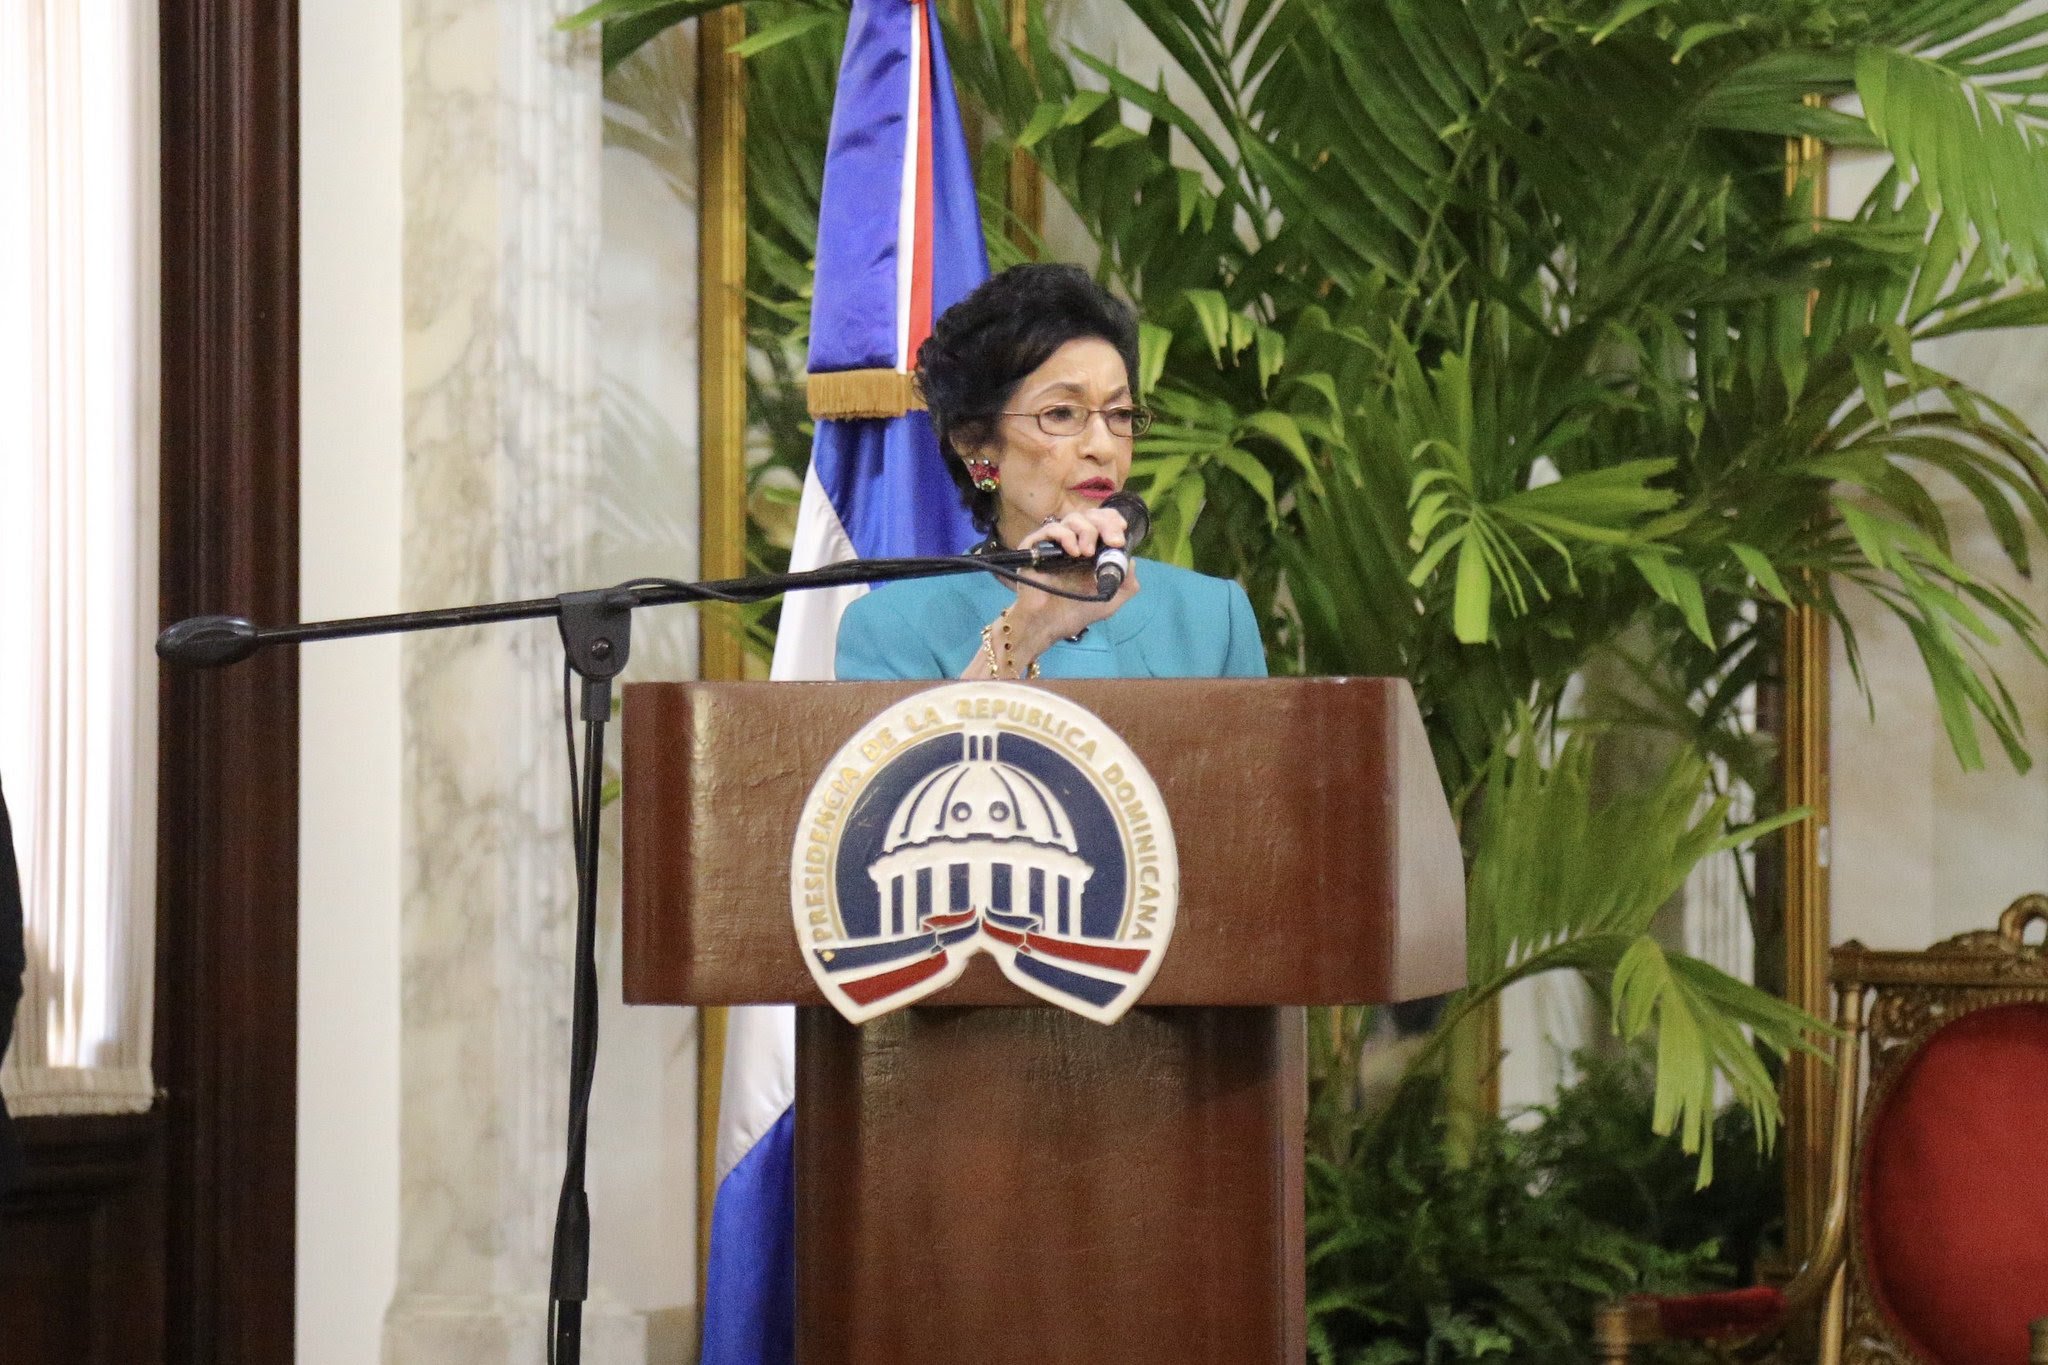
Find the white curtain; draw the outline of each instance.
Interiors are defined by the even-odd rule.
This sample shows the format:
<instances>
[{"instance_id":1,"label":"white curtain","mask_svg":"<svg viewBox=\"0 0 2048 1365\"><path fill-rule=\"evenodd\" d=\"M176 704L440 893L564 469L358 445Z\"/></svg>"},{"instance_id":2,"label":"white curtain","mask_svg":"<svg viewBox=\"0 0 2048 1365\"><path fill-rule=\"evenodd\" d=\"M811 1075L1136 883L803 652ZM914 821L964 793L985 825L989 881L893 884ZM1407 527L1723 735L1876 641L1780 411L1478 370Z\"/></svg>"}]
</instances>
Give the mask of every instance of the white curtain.
<instances>
[{"instance_id":1,"label":"white curtain","mask_svg":"<svg viewBox=\"0 0 2048 1365\"><path fill-rule=\"evenodd\" d=\"M26 906L28 974L13 1045L0 1074L9 1107L21 1115L145 1110L153 1097L150 1068L155 780L155 672L146 641L154 622L156 538L156 34L151 0L0 0L0 775L11 817Z\"/></svg>"}]
</instances>

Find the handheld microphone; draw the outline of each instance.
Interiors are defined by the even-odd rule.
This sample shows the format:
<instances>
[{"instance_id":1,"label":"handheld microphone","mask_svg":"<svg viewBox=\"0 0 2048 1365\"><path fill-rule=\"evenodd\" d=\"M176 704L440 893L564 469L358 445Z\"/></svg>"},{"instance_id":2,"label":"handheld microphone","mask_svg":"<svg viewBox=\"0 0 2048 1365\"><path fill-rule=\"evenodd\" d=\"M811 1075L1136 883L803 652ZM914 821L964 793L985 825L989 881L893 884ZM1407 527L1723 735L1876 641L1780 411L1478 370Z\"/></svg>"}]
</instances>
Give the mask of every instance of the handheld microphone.
<instances>
[{"instance_id":1,"label":"handheld microphone","mask_svg":"<svg viewBox=\"0 0 2048 1365\"><path fill-rule=\"evenodd\" d=\"M1120 489L1102 502L1103 508L1121 513L1126 523L1125 544L1121 547L1099 546L1095 559L1095 575L1098 595L1104 599L1114 596L1128 576L1130 569L1130 552L1136 549L1149 532L1149 512L1144 502L1136 495Z\"/></svg>"}]
</instances>

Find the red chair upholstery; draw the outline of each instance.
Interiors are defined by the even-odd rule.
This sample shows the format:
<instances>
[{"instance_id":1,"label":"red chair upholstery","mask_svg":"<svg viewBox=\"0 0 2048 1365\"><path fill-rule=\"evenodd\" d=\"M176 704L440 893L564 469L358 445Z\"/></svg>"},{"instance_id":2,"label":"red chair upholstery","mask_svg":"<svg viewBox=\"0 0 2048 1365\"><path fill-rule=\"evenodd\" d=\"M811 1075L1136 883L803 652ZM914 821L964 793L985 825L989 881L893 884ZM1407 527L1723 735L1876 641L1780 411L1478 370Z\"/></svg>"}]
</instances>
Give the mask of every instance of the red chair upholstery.
<instances>
[{"instance_id":1,"label":"red chair upholstery","mask_svg":"<svg viewBox=\"0 0 2048 1365\"><path fill-rule=\"evenodd\" d=\"M1660 1333L1669 1340L1713 1340L1754 1337L1774 1329L1783 1317L1786 1305L1784 1293L1776 1287L1756 1286L1736 1290L1689 1296L1654 1297Z\"/></svg>"},{"instance_id":2,"label":"red chair upholstery","mask_svg":"<svg viewBox=\"0 0 2048 1365\"><path fill-rule=\"evenodd\" d=\"M2048 1309L2048 1003L2016 1003L1979 1008L1935 1031L1872 1102L1862 1159L1858 1248L1874 1305L1927 1365L2028 1365L2028 1322Z\"/></svg>"}]
</instances>

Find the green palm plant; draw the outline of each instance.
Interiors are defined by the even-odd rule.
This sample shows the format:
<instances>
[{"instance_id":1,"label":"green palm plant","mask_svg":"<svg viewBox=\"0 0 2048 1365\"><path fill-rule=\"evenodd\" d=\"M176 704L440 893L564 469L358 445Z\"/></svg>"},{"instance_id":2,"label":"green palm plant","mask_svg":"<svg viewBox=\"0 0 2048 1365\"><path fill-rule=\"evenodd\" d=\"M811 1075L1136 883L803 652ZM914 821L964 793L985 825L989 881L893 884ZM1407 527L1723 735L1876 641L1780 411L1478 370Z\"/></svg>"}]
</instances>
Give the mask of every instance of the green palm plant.
<instances>
[{"instance_id":1,"label":"green palm plant","mask_svg":"<svg viewBox=\"0 0 2048 1365\"><path fill-rule=\"evenodd\" d=\"M1526 711L1509 745L1495 752L1484 775L1483 799L1466 823L1472 858L1468 882L1467 987L1455 996L1435 1037L1440 1047L1464 1017L1515 982L1549 971L1571 968L1606 986L1614 1034L1625 1043L1653 1034L1657 1042L1652 1130L1680 1134L1683 1149L1700 1153L1700 1185L1711 1180L1715 1078L1724 1077L1760 1132L1774 1131L1779 1117L1773 1081L1758 1053L1800 1046L1811 1021L1798 1011L1691 957L1669 951L1652 932L1652 921L1703 857L1740 846L1800 817L1790 812L1731 832L1728 797L1702 798L1709 785L1706 760L1685 749L1643 791L1602 799L1594 780L1595 737L1574 730L1549 758Z\"/></svg>"},{"instance_id":2,"label":"green palm plant","mask_svg":"<svg viewBox=\"0 0 2048 1365\"><path fill-rule=\"evenodd\" d=\"M1276 669L1410 677L1448 790L1465 812L1475 958L1462 1012L1516 978L1553 965L1585 971L1613 1000L1620 1030L1658 1032L1659 1118L1697 1147L1714 1075L1770 1128L1770 1083L1739 1030L1783 1051L1813 1022L1653 944L1646 917L1724 832L1695 753L1626 798L1594 803L1575 740L1544 757L1572 681L1602 654L1630 659L1663 700L1639 713L1754 774L1764 767L1728 722L1732 698L1768 664L1760 605L1806 603L1832 615L1854 649L1842 593L1870 592L1914 632L1959 757L1975 766L1986 725L2015 765L2027 763L2020 718L1993 665L2000 639L2040 652L2027 607L1956 560L1929 479L1953 479L1969 492L2023 572L2028 524L2048 530L2048 462L2023 421L1917 357L1917 343L1957 331L2047 322L2048 192L2040 189L2045 21L2011 19L2018 0L1444 0L1124 0L1196 91L1192 101L1131 78L1110 55L1062 49L1034 5L1022 54L1011 48L1002 0L958 0L949 44L957 80L982 123L984 168L1027 149L1100 249L1100 275L1138 303L1144 319L1140 386L1161 415L1133 470L1156 515L1156 553L1243 580L1266 616ZM780 80L782 161L758 215L765 251L761 339L787 345L803 318L805 166L822 154L822 116ZM1851 221L1815 222L1811 180L1786 184L1786 139L1806 136L1890 151L1898 165ZM803 61L820 91L843 29L844 0L752 4L755 61ZM607 58L720 0L603 0L578 19L605 23ZM998 205L985 202L993 246L1009 235ZM1642 851L1625 880L1613 841ZM1544 868L1573 848L1571 880Z\"/></svg>"}]
</instances>

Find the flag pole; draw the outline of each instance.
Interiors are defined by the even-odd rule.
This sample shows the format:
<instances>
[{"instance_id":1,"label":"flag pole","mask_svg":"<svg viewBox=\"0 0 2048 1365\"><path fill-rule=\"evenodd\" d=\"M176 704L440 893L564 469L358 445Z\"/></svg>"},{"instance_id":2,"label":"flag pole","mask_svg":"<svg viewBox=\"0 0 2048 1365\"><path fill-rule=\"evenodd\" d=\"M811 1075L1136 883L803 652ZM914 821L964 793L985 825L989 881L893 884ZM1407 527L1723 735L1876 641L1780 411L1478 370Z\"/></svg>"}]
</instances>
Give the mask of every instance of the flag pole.
<instances>
[{"instance_id":1,"label":"flag pole","mask_svg":"<svg viewBox=\"0 0 2048 1365\"><path fill-rule=\"evenodd\" d=\"M745 62L728 50L745 36L744 9L736 5L703 15L698 21L700 413L700 567L706 577L736 577L746 570L745 460L746 398L745 278L746 248ZM701 1339L716 1179L716 1157L728 1015L723 1007L698 1008L696 1316ZM700 679L722 681L740 680L744 670L744 651L733 612L726 608L699 616Z\"/></svg>"}]
</instances>

